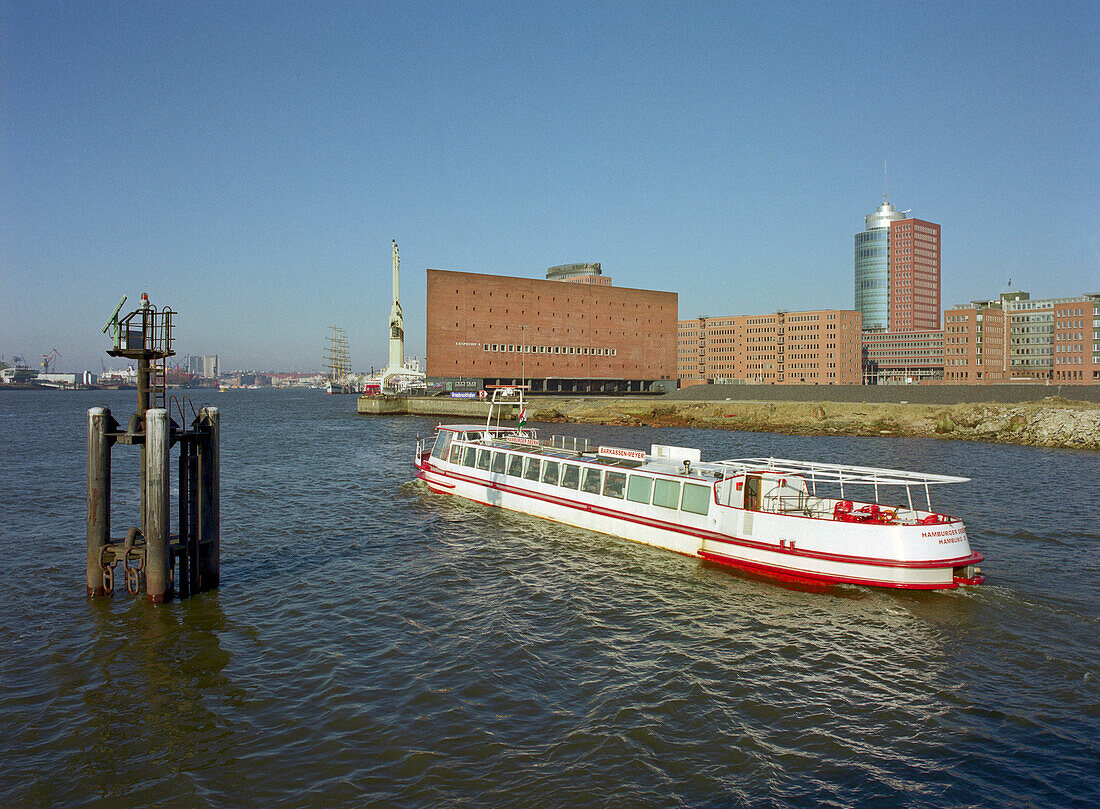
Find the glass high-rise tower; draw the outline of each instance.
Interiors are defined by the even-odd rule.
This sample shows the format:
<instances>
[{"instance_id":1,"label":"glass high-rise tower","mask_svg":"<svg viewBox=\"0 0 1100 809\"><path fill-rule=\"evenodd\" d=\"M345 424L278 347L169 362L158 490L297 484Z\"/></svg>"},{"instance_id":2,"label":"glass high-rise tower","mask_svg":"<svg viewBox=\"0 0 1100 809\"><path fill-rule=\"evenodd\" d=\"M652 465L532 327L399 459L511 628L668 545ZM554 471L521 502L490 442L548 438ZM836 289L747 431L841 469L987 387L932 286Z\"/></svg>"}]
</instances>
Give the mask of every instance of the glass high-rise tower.
<instances>
[{"instance_id":1,"label":"glass high-rise tower","mask_svg":"<svg viewBox=\"0 0 1100 809\"><path fill-rule=\"evenodd\" d=\"M855 308L861 312L864 331L913 332L939 329L941 321L940 272L940 225L907 217L905 213L897 211L884 196L882 204L865 218L865 230L855 235Z\"/></svg>"},{"instance_id":2,"label":"glass high-rise tower","mask_svg":"<svg viewBox=\"0 0 1100 809\"><path fill-rule=\"evenodd\" d=\"M864 331L886 331L890 326L890 255L890 222L905 219L884 197L882 204L865 218L865 231L855 234L855 309L861 312Z\"/></svg>"}]
</instances>

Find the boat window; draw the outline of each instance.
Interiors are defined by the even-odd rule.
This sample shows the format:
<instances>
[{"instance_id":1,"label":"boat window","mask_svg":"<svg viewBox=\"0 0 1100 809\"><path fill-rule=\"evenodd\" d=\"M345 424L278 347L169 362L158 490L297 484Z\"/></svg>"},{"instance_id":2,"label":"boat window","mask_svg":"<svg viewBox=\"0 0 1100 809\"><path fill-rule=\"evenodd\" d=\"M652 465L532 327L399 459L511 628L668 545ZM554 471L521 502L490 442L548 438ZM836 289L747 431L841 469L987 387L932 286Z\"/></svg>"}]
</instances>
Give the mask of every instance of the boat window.
<instances>
[{"instance_id":1,"label":"boat window","mask_svg":"<svg viewBox=\"0 0 1100 809\"><path fill-rule=\"evenodd\" d=\"M691 484L684 484L684 488L681 506L681 510L702 514L707 514L709 508L711 491L710 487Z\"/></svg>"},{"instance_id":2,"label":"boat window","mask_svg":"<svg viewBox=\"0 0 1100 809\"><path fill-rule=\"evenodd\" d=\"M532 457L527 457L526 462L524 476L525 479L533 481L537 481L539 477L540 459Z\"/></svg>"},{"instance_id":3,"label":"boat window","mask_svg":"<svg viewBox=\"0 0 1100 809\"><path fill-rule=\"evenodd\" d=\"M654 483L654 489L652 501L654 505L672 509L677 509L680 498L680 482L672 480L657 478Z\"/></svg>"},{"instance_id":4,"label":"boat window","mask_svg":"<svg viewBox=\"0 0 1100 809\"><path fill-rule=\"evenodd\" d=\"M634 502L645 503L649 504L653 483L653 479L649 477L640 475L630 475L627 491L627 499Z\"/></svg>"},{"instance_id":5,"label":"boat window","mask_svg":"<svg viewBox=\"0 0 1100 809\"><path fill-rule=\"evenodd\" d=\"M580 467L570 464L564 464L561 479L561 486L573 489L577 489L579 484L580 474Z\"/></svg>"},{"instance_id":6,"label":"boat window","mask_svg":"<svg viewBox=\"0 0 1100 809\"><path fill-rule=\"evenodd\" d=\"M450 445L452 433L444 430L439 432L437 439L432 449L431 456L438 459L446 459Z\"/></svg>"},{"instance_id":7,"label":"boat window","mask_svg":"<svg viewBox=\"0 0 1100 809\"><path fill-rule=\"evenodd\" d=\"M476 463L476 455L477 451L475 447L469 446L465 448L465 453L463 461L463 465L469 467L475 467Z\"/></svg>"},{"instance_id":8,"label":"boat window","mask_svg":"<svg viewBox=\"0 0 1100 809\"><path fill-rule=\"evenodd\" d=\"M553 485L558 485L559 467L559 462L547 460L543 464L543 468L541 478L541 482Z\"/></svg>"},{"instance_id":9,"label":"boat window","mask_svg":"<svg viewBox=\"0 0 1100 809\"><path fill-rule=\"evenodd\" d=\"M514 454L511 455L509 455L508 470L508 474L515 477L522 477L523 456Z\"/></svg>"},{"instance_id":10,"label":"boat window","mask_svg":"<svg viewBox=\"0 0 1100 809\"><path fill-rule=\"evenodd\" d=\"M592 468L585 468L582 491L594 494L599 494L601 487L601 470Z\"/></svg>"},{"instance_id":11,"label":"boat window","mask_svg":"<svg viewBox=\"0 0 1100 809\"><path fill-rule=\"evenodd\" d=\"M618 472L608 471L605 476L603 495L620 499L624 496L626 480L626 474Z\"/></svg>"},{"instance_id":12,"label":"boat window","mask_svg":"<svg viewBox=\"0 0 1100 809\"><path fill-rule=\"evenodd\" d=\"M741 506L742 499L740 493L743 488L743 480L735 478L725 478L715 485L716 502L724 506L733 507L735 502Z\"/></svg>"},{"instance_id":13,"label":"boat window","mask_svg":"<svg viewBox=\"0 0 1100 809\"><path fill-rule=\"evenodd\" d=\"M461 461L464 449L461 445L453 444L451 450L450 459L451 463L459 464Z\"/></svg>"},{"instance_id":14,"label":"boat window","mask_svg":"<svg viewBox=\"0 0 1100 809\"><path fill-rule=\"evenodd\" d=\"M491 451L486 449L481 449L478 451L477 468L484 470L489 470L491 462Z\"/></svg>"},{"instance_id":15,"label":"boat window","mask_svg":"<svg viewBox=\"0 0 1100 809\"><path fill-rule=\"evenodd\" d=\"M500 452L495 452L493 455L491 468L494 473L504 474L506 470L507 458L506 453Z\"/></svg>"}]
</instances>

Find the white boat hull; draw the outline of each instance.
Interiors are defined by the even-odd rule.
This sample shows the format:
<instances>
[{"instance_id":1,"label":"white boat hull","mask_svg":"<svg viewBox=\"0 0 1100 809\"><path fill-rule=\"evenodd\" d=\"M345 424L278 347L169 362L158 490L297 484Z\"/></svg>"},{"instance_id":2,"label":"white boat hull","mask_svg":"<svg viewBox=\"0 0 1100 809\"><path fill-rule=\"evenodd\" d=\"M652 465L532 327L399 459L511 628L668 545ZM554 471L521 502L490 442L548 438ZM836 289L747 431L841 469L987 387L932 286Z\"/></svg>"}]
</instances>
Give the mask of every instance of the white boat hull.
<instances>
[{"instance_id":1,"label":"white boat hull","mask_svg":"<svg viewBox=\"0 0 1100 809\"><path fill-rule=\"evenodd\" d=\"M624 501L574 490L561 497L561 488L423 457L417 461L418 475L433 491L531 515L775 577L820 583L847 583L910 589L945 589L982 581L972 568L983 556L971 552L963 524L957 521L935 525L864 525L730 508L713 503L707 515L677 512L677 523L669 522L666 511L655 506L628 504L634 511L626 511ZM897 558L885 557L883 550L894 550Z\"/></svg>"}]
</instances>

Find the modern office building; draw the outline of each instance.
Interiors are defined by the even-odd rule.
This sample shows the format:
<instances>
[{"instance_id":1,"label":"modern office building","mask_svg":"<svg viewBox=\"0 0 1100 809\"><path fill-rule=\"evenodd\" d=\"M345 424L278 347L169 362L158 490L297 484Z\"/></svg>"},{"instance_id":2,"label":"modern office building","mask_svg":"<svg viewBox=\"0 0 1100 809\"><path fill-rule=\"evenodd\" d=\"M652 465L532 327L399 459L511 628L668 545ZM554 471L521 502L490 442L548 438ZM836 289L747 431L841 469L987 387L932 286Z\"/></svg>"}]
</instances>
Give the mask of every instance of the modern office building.
<instances>
[{"instance_id":1,"label":"modern office building","mask_svg":"<svg viewBox=\"0 0 1100 809\"><path fill-rule=\"evenodd\" d=\"M889 257L890 309L889 332L928 332L941 329L941 315L940 225L922 220L909 218L890 222Z\"/></svg>"},{"instance_id":2,"label":"modern office building","mask_svg":"<svg viewBox=\"0 0 1100 809\"><path fill-rule=\"evenodd\" d=\"M944 314L944 379L945 383L970 384L993 384L1005 381L1005 316L1000 299L985 301L976 301L952 307Z\"/></svg>"},{"instance_id":3,"label":"modern office building","mask_svg":"<svg viewBox=\"0 0 1100 809\"><path fill-rule=\"evenodd\" d=\"M955 306L944 313L945 351L945 383L994 384L1001 382L1038 382L1062 384L1100 384L1100 293L1062 298L1032 299L1027 291L1002 294L999 298Z\"/></svg>"},{"instance_id":4,"label":"modern office building","mask_svg":"<svg viewBox=\"0 0 1100 809\"><path fill-rule=\"evenodd\" d=\"M863 384L910 384L942 380L944 373L944 330L927 332L863 332L862 338L863 368Z\"/></svg>"},{"instance_id":5,"label":"modern office building","mask_svg":"<svg viewBox=\"0 0 1100 809\"><path fill-rule=\"evenodd\" d=\"M676 293L615 287L609 283L578 282L583 274L566 279L575 283L432 269L427 269L427 384L447 390L478 388L494 384L531 384L533 392L639 392L676 389L676 334L678 297Z\"/></svg>"},{"instance_id":6,"label":"modern office building","mask_svg":"<svg viewBox=\"0 0 1100 809\"><path fill-rule=\"evenodd\" d=\"M681 387L697 384L723 383L770 384L860 384L860 342L861 326L859 313L851 310L820 310L800 312L781 312L759 316L702 317L679 321L677 332L677 364Z\"/></svg>"},{"instance_id":7,"label":"modern office building","mask_svg":"<svg viewBox=\"0 0 1100 809\"><path fill-rule=\"evenodd\" d=\"M940 253L940 225L907 217L905 212L899 212L884 197L882 204L865 218L865 230L855 235L855 309L861 312L864 331L923 332L939 330L941 323Z\"/></svg>"},{"instance_id":8,"label":"modern office building","mask_svg":"<svg viewBox=\"0 0 1100 809\"><path fill-rule=\"evenodd\" d=\"M865 230L855 235L855 309L861 313L863 329L867 331L884 331L889 328L890 320L889 294L890 290L890 223L904 219L904 214L897 211L884 196L883 202L876 210L865 217Z\"/></svg>"},{"instance_id":9,"label":"modern office building","mask_svg":"<svg viewBox=\"0 0 1100 809\"><path fill-rule=\"evenodd\" d=\"M1031 299L1027 291L1001 296L1005 322L1007 353L1006 378L1011 381L1050 381L1062 384L1100 384L1100 292L1065 298Z\"/></svg>"},{"instance_id":10,"label":"modern office building","mask_svg":"<svg viewBox=\"0 0 1100 809\"><path fill-rule=\"evenodd\" d=\"M855 234L855 307L862 314L863 332L862 350L863 360L862 377L864 384L892 384L943 380L945 335L941 327L941 296L940 225L906 216L908 211L898 212L884 194L882 204L865 218L865 231Z\"/></svg>"},{"instance_id":11,"label":"modern office building","mask_svg":"<svg viewBox=\"0 0 1100 809\"><path fill-rule=\"evenodd\" d=\"M1054 301L1054 346L1053 381L1060 384L1100 384L1100 293L1091 293L1074 299Z\"/></svg>"},{"instance_id":12,"label":"modern office building","mask_svg":"<svg viewBox=\"0 0 1100 809\"><path fill-rule=\"evenodd\" d=\"M186 368L189 373L202 378L211 379L217 378L220 374L219 359L218 355L189 355Z\"/></svg>"}]
</instances>

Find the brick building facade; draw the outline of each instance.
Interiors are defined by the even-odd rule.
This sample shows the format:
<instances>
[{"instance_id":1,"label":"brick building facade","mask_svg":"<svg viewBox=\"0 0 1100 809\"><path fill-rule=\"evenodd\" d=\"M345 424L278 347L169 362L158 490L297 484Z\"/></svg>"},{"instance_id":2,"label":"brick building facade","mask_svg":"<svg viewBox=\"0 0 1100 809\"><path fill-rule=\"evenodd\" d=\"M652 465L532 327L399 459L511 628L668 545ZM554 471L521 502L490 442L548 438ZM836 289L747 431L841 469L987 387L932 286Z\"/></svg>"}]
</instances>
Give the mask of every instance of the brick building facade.
<instances>
[{"instance_id":1,"label":"brick building facade","mask_svg":"<svg viewBox=\"0 0 1100 809\"><path fill-rule=\"evenodd\" d=\"M1004 313L998 302L974 302L968 305L956 306L946 312L944 318L944 381L948 383L975 384L991 384L1005 381L1005 322Z\"/></svg>"},{"instance_id":2,"label":"brick building facade","mask_svg":"<svg viewBox=\"0 0 1100 809\"><path fill-rule=\"evenodd\" d=\"M458 387L528 382L536 392L601 392L667 390L676 388L676 331L678 298L676 293L616 287L606 283L578 283L427 269L427 346L426 375L429 384Z\"/></svg>"},{"instance_id":3,"label":"brick building facade","mask_svg":"<svg viewBox=\"0 0 1100 809\"><path fill-rule=\"evenodd\" d=\"M908 384L924 382L942 381L944 370L944 330L926 332L864 332L862 338L863 366L863 384Z\"/></svg>"},{"instance_id":4,"label":"brick building facade","mask_svg":"<svg viewBox=\"0 0 1100 809\"><path fill-rule=\"evenodd\" d=\"M1050 381L1062 384L1100 384L1100 292L1067 298L1033 299L1024 291L1002 296L1001 303L1004 310L1007 357L1006 378L1013 381Z\"/></svg>"},{"instance_id":5,"label":"brick building facade","mask_svg":"<svg viewBox=\"0 0 1100 809\"><path fill-rule=\"evenodd\" d=\"M930 332L941 328L941 290L940 225L919 219L908 218L890 222L889 243L889 332Z\"/></svg>"},{"instance_id":6,"label":"brick building facade","mask_svg":"<svg viewBox=\"0 0 1100 809\"><path fill-rule=\"evenodd\" d=\"M679 321L677 347L678 373L682 387L703 383L724 382L741 382L763 384L860 384L860 348L861 320L859 312L847 310L821 310L804 312L781 312L760 316L705 317Z\"/></svg>"}]
</instances>

